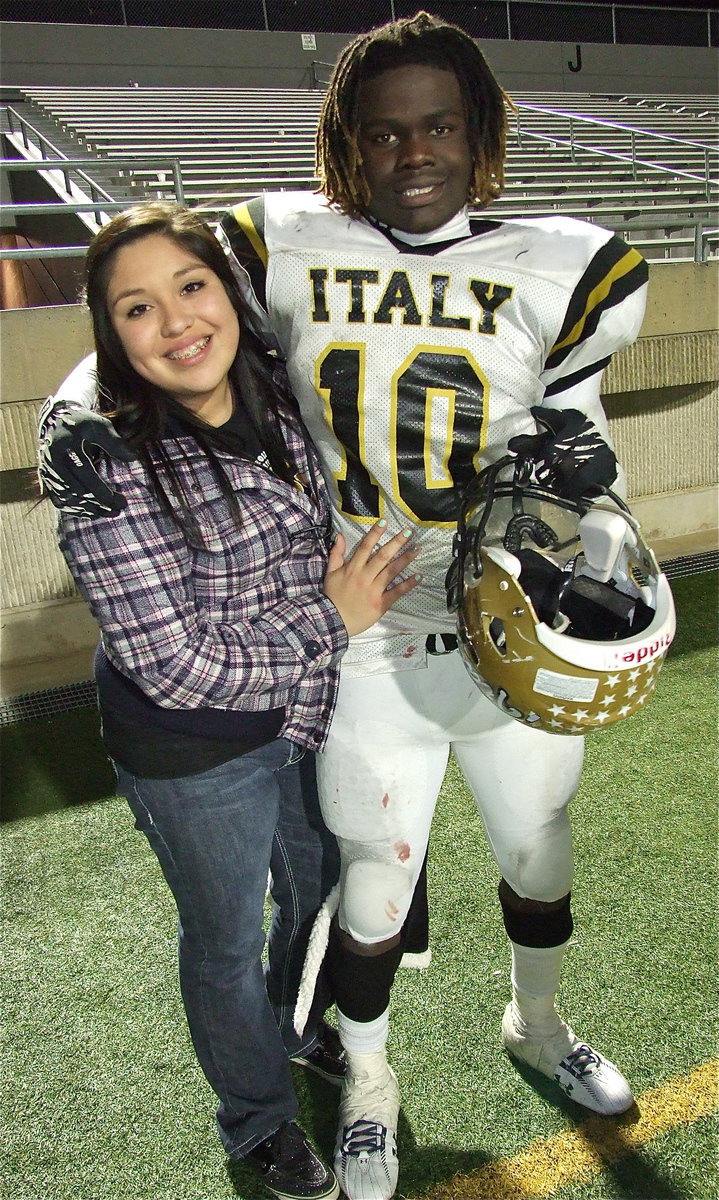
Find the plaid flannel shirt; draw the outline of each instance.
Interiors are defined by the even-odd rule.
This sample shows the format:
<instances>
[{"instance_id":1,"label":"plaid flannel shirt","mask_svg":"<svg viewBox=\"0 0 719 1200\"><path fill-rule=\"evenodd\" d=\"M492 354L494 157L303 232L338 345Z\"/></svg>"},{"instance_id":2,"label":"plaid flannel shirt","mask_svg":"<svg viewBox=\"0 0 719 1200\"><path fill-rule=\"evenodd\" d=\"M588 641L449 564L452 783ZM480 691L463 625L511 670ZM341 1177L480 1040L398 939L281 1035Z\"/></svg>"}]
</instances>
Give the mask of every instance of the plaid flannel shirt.
<instances>
[{"instance_id":1,"label":"plaid flannel shirt","mask_svg":"<svg viewBox=\"0 0 719 1200\"><path fill-rule=\"evenodd\" d=\"M191 438L180 438L186 456L175 461L186 494L196 499L193 509L205 546L194 546L158 502L140 462L122 463L103 454L99 473L127 499L127 507L116 516L88 518L59 514L59 541L70 570L101 629L103 645L110 661L160 707L185 709L216 708L258 712L285 705L286 715L279 735L316 750L324 745L335 702L339 663L347 644L347 632L336 608L321 589L326 567L329 505L315 462L311 469L320 482L316 497L288 484L255 463L218 452L238 497L242 519L239 529L209 465ZM301 439L289 429L286 436L295 461L308 473L307 452Z\"/></svg>"}]
</instances>

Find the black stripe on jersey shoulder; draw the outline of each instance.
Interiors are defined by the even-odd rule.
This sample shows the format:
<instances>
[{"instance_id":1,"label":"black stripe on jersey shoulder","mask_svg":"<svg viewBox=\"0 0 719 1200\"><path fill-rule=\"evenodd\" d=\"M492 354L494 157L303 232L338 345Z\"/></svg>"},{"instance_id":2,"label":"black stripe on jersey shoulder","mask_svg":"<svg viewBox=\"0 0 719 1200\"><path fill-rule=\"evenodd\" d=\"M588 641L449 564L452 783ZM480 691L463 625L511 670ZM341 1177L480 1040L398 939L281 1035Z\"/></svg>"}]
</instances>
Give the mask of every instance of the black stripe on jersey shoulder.
<instances>
[{"instance_id":1,"label":"black stripe on jersey shoulder","mask_svg":"<svg viewBox=\"0 0 719 1200\"><path fill-rule=\"evenodd\" d=\"M572 293L561 329L545 364L545 368L553 368L559 365L575 347L595 332L604 313L620 303L646 283L649 269L639 252L617 237L612 237L593 257Z\"/></svg>"},{"instance_id":2,"label":"black stripe on jersey shoulder","mask_svg":"<svg viewBox=\"0 0 719 1200\"><path fill-rule=\"evenodd\" d=\"M265 238L265 206L263 196L258 196L233 208L223 215L220 224L229 242L235 258L248 274L255 294L261 305L266 309L266 281L268 254Z\"/></svg>"},{"instance_id":3,"label":"black stripe on jersey shoulder","mask_svg":"<svg viewBox=\"0 0 719 1200\"><path fill-rule=\"evenodd\" d=\"M593 363L588 366L568 375L564 376L559 380L554 383L549 385L545 390L544 396L547 397L555 395L567 390L595 374L604 370L612 358L610 354L605 358Z\"/></svg>"}]
</instances>

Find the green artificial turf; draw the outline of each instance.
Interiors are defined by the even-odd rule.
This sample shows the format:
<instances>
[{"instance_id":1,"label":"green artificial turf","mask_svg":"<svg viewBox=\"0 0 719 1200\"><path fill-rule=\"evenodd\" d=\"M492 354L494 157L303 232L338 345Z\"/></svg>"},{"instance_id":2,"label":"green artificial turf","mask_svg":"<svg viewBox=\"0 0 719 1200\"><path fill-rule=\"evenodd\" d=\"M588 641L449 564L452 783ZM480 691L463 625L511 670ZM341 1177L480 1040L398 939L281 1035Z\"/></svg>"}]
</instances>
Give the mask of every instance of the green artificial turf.
<instances>
[{"instance_id":1,"label":"green artificial turf","mask_svg":"<svg viewBox=\"0 0 719 1200\"><path fill-rule=\"evenodd\" d=\"M57 714L53 717L18 722L1 730L0 744L2 748L0 763L0 811L3 822L38 815L93 801L102 800L113 794L115 785L114 774L99 738L99 717L95 710L88 707Z\"/></svg>"},{"instance_id":2,"label":"green artificial turf","mask_svg":"<svg viewBox=\"0 0 719 1200\"><path fill-rule=\"evenodd\" d=\"M227 1167L214 1128L214 1099L192 1055L176 984L174 907L156 863L123 802L113 797L112 776L99 744L96 712L86 708L43 721L22 722L3 731L3 843L5 957L2 984L7 1040L3 1058L5 1151L0 1193L5 1200L255 1200L268 1194L242 1165ZM680 629L654 698L643 713L588 739L586 773L573 809L578 871L574 892L575 928L561 991L561 1008L577 1030L619 1062L639 1095L714 1057L716 849L716 575L706 574L675 582ZM496 900L496 873L460 774L451 762L433 828L429 875L433 964L428 972L400 971L395 988L390 1053L402 1085L400 1196L422 1197L458 1173L518 1152L584 1120L581 1110L554 1094L550 1082L516 1069L499 1047L499 1024L509 988L509 958ZM717 1186L713 1133L705 1120L664 1133L606 1171L557 1193L558 1200L716 1200ZM296 1068L302 1122L326 1157L332 1154L337 1090Z\"/></svg>"}]
</instances>

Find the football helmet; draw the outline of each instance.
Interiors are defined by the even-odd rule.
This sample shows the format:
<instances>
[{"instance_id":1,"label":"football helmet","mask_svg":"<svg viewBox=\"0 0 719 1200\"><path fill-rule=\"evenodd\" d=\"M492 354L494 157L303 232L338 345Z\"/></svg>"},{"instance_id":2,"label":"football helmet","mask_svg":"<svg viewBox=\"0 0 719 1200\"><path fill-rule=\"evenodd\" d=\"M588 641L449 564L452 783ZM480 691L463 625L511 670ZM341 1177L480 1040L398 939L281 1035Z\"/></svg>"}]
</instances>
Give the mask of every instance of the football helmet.
<instances>
[{"instance_id":1,"label":"football helmet","mask_svg":"<svg viewBox=\"0 0 719 1200\"><path fill-rule=\"evenodd\" d=\"M463 496L447 586L449 611L456 611L460 649L467 669L482 692L505 712L528 725L558 734L582 734L609 726L640 709L653 693L660 669L675 632L675 610L669 584L627 506L611 490L569 501L533 479L531 459L509 455L480 472Z\"/></svg>"}]
</instances>

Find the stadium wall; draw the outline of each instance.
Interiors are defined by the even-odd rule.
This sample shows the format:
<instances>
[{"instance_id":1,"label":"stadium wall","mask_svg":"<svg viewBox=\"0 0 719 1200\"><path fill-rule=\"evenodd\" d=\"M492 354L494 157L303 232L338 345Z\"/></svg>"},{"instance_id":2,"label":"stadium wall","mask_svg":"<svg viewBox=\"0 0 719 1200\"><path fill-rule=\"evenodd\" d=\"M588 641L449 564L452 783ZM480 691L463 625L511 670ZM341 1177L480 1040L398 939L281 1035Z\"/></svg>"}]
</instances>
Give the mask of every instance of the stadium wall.
<instances>
[{"instance_id":1,"label":"stadium wall","mask_svg":"<svg viewBox=\"0 0 719 1200\"><path fill-rule=\"evenodd\" d=\"M196 87L264 87L311 88L313 80L312 63L332 64L349 39L346 35L315 33L316 49L303 50L301 34L292 32L157 28L14 22L0 22L3 86L101 86L120 85ZM719 51L709 48L581 43L581 69L576 71L578 43L488 40L480 42L502 85L509 90L547 89L562 92L587 92L639 94L715 94L719 74Z\"/></svg>"},{"instance_id":2,"label":"stadium wall","mask_svg":"<svg viewBox=\"0 0 719 1200\"><path fill-rule=\"evenodd\" d=\"M703 550L716 546L719 425L719 262L700 264L651 264L647 315L637 343L617 356L604 375L604 399L619 457L626 466L633 508L661 558ZM1 536L4 568L1 593L0 694L14 696L89 679L97 629L84 603L78 597L55 542L55 512L48 501L40 503L33 496L37 412L43 399L92 346L87 315L79 305L0 311L0 339L4 350L0 364L0 477L3 481Z\"/></svg>"}]
</instances>

